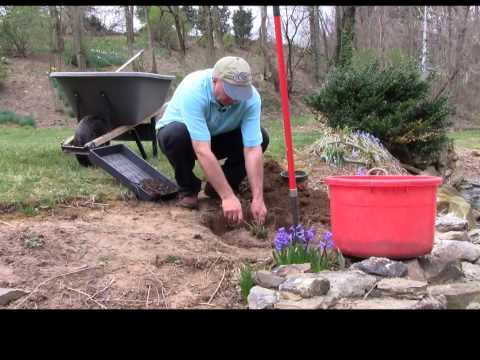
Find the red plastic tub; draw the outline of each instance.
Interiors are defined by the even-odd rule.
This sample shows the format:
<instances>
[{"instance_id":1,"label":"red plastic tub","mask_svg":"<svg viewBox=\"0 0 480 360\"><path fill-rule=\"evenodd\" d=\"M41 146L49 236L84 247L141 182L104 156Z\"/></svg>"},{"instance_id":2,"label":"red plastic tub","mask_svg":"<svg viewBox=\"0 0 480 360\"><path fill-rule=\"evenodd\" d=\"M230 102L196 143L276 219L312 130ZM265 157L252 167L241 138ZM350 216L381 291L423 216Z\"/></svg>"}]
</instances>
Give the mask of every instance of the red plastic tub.
<instances>
[{"instance_id":1,"label":"red plastic tub","mask_svg":"<svg viewBox=\"0 0 480 360\"><path fill-rule=\"evenodd\" d=\"M436 211L436 194L437 188L442 182L442 177L422 176L390 176L336 176L326 177L325 180L329 187L331 218L331 225L334 243L345 255L364 258L373 256L400 259L416 257L430 253L433 246Z\"/></svg>"}]
</instances>

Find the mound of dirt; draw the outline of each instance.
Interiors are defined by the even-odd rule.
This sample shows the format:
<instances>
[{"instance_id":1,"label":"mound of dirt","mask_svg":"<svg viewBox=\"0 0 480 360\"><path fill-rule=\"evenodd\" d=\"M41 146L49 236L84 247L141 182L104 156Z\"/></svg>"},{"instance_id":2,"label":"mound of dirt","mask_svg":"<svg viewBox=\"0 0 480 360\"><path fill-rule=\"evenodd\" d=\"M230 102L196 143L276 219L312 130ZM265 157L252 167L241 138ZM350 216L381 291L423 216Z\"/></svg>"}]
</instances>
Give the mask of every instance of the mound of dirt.
<instances>
[{"instance_id":1,"label":"mound of dirt","mask_svg":"<svg viewBox=\"0 0 480 360\"><path fill-rule=\"evenodd\" d=\"M288 183L279 174L284 170L275 160L267 160L264 165L264 198L268 212L265 226L268 231L267 239L258 239L248 233L248 224L234 225L227 224L220 209L204 214L201 222L215 234L231 245L247 248L271 246L273 236L279 227L290 227L293 223L289 194ZM318 226L328 229L330 221L330 213L328 193L324 189L316 190L310 189L307 183L297 184L298 191L300 223L306 226ZM252 222L249 206L252 197L247 178L240 187L240 198L247 224Z\"/></svg>"}]
</instances>

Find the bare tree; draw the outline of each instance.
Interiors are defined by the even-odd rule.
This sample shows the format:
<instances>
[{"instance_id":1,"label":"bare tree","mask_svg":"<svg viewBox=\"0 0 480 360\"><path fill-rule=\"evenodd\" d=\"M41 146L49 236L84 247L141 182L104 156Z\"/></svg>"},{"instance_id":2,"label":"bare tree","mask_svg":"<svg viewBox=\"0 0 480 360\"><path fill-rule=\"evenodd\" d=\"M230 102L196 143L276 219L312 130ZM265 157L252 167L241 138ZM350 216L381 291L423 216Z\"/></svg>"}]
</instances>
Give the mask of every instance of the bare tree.
<instances>
[{"instance_id":1,"label":"bare tree","mask_svg":"<svg viewBox=\"0 0 480 360\"><path fill-rule=\"evenodd\" d=\"M149 6L144 6L144 11L146 19L146 23L148 35L149 51L151 51L151 55L152 63L151 72L153 73L157 73L157 67L155 55L155 51L153 39L152 26L150 16Z\"/></svg>"},{"instance_id":2,"label":"bare tree","mask_svg":"<svg viewBox=\"0 0 480 360\"><path fill-rule=\"evenodd\" d=\"M63 67L63 63L64 41L62 27L61 17L61 13L57 7L58 6L49 6L49 10L52 22L52 44L51 48L52 56L52 66L58 71L62 71Z\"/></svg>"},{"instance_id":3,"label":"bare tree","mask_svg":"<svg viewBox=\"0 0 480 360\"><path fill-rule=\"evenodd\" d=\"M211 9L213 21L213 25L215 37L217 41L218 47L219 47L220 57L224 55L225 54L225 50L222 31L221 30L220 16L218 6L212 6Z\"/></svg>"},{"instance_id":4,"label":"bare tree","mask_svg":"<svg viewBox=\"0 0 480 360\"><path fill-rule=\"evenodd\" d=\"M215 62L216 59L214 43L214 38L213 34L214 30L214 24L212 11L210 6L205 7L207 8L207 14L207 44L208 42L207 49L207 59L209 66L213 66Z\"/></svg>"},{"instance_id":5,"label":"bare tree","mask_svg":"<svg viewBox=\"0 0 480 360\"><path fill-rule=\"evenodd\" d=\"M126 33L128 53L129 58L133 57L134 55L134 29L133 25L134 11L134 6L124 6L126 26ZM138 65L136 59L132 64L133 71L138 71Z\"/></svg>"},{"instance_id":6,"label":"bare tree","mask_svg":"<svg viewBox=\"0 0 480 360\"><path fill-rule=\"evenodd\" d=\"M319 36L319 25L318 6L309 6L309 14L310 34L311 40L310 40L313 62L313 70L315 82L319 84L320 76L319 71L320 59Z\"/></svg>"},{"instance_id":7,"label":"bare tree","mask_svg":"<svg viewBox=\"0 0 480 360\"><path fill-rule=\"evenodd\" d=\"M83 45L82 38L82 26L83 8L80 6L70 6L71 15L73 22L72 26L73 38L73 43L74 51L76 58L77 65L80 71L86 71L86 58Z\"/></svg>"},{"instance_id":8,"label":"bare tree","mask_svg":"<svg viewBox=\"0 0 480 360\"><path fill-rule=\"evenodd\" d=\"M183 54L182 59L184 59L186 55L186 50L185 39L183 31L183 21L181 18L181 10L180 6L168 6L168 9L171 15L173 16L178 40L180 50L181 48L182 56Z\"/></svg>"},{"instance_id":9,"label":"bare tree","mask_svg":"<svg viewBox=\"0 0 480 360\"><path fill-rule=\"evenodd\" d=\"M355 6L346 6L344 7L336 6L337 35L337 42L335 58L336 59L335 63L338 64L345 62L348 62L351 55L351 50L354 46L355 42Z\"/></svg>"},{"instance_id":10,"label":"bare tree","mask_svg":"<svg viewBox=\"0 0 480 360\"><path fill-rule=\"evenodd\" d=\"M286 68L287 66L288 93L290 94L293 89L295 70L303 59L309 47L309 37L304 33L302 31L308 20L308 13L304 7L296 6L284 6L283 28L288 48L287 61ZM300 44L298 34L302 39L307 39L308 43ZM297 40L298 46L295 42L296 38Z\"/></svg>"}]
</instances>

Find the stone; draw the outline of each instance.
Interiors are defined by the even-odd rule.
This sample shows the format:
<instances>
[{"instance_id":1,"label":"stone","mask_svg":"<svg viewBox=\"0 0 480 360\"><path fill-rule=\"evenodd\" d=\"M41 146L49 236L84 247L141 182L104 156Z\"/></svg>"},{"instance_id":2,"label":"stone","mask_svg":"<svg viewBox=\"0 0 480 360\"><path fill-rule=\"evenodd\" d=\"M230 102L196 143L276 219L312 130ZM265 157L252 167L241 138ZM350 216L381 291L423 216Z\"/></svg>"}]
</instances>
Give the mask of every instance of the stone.
<instances>
[{"instance_id":1,"label":"stone","mask_svg":"<svg viewBox=\"0 0 480 360\"><path fill-rule=\"evenodd\" d=\"M364 296L366 292L370 291L377 281L377 277L355 270L347 270L343 271L322 271L318 274L329 280L330 288L328 295L339 298Z\"/></svg>"},{"instance_id":2,"label":"stone","mask_svg":"<svg viewBox=\"0 0 480 360\"><path fill-rule=\"evenodd\" d=\"M299 274L308 273L311 269L311 265L310 263L307 263L303 264L299 264L281 265L277 268L273 270L272 269L272 274L277 276L286 277L291 276L295 276Z\"/></svg>"},{"instance_id":3,"label":"stone","mask_svg":"<svg viewBox=\"0 0 480 360\"><path fill-rule=\"evenodd\" d=\"M434 166L429 166L418 175L435 176L440 176L439 172L438 172Z\"/></svg>"},{"instance_id":4,"label":"stone","mask_svg":"<svg viewBox=\"0 0 480 360\"><path fill-rule=\"evenodd\" d=\"M303 297L297 294L287 291L280 291L279 294L281 300L298 301L303 299Z\"/></svg>"},{"instance_id":5,"label":"stone","mask_svg":"<svg viewBox=\"0 0 480 360\"><path fill-rule=\"evenodd\" d=\"M376 285L376 289L373 293L373 296L389 297L402 297L412 299L418 299L423 297L426 295L426 291L428 284L427 282L418 281L400 278L389 278L380 280Z\"/></svg>"},{"instance_id":6,"label":"stone","mask_svg":"<svg viewBox=\"0 0 480 360\"><path fill-rule=\"evenodd\" d=\"M480 302L480 282L468 282L466 283L458 283L443 285L438 285L430 286L427 290L428 294L432 296L444 295L447 300L447 309L464 309L472 302Z\"/></svg>"},{"instance_id":7,"label":"stone","mask_svg":"<svg viewBox=\"0 0 480 360\"><path fill-rule=\"evenodd\" d=\"M466 241L471 242L471 239L467 231L450 231L446 232L438 232L434 235L436 239L441 241L445 240Z\"/></svg>"},{"instance_id":8,"label":"stone","mask_svg":"<svg viewBox=\"0 0 480 360\"><path fill-rule=\"evenodd\" d=\"M419 300L398 299L394 298L371 298L369 299L340 299L333 307L333 309L350 309L354 310L375 309L414 309Z\"/></svg>"},{"instance_id":9,"label":"stone","mask_svg":"<svg viewBox=\"0 0 480 360\"><path fill-rule=\"evenodd\" d=\"M471 154L476 157L480 157L480 151L478 150L472 150Z\"/></svg>"},{"instance_id":10,"label":"stone","mask_svg":"<svg viewBox=\"0 0 480 360\"><path fill-rule=\"evenodd\" d=\"M463 262L461 263L463 274L464 272L465 279L468 281L480 281L480 265L472 264L468 262Z\"/></svg>"},{"instance_id":11,"label":"stone","mask_svg":"<svg viewBox=\"0 0 480 360\"><path fill-rule=\"evenodd\" d=\"M326 294L330 288L330 284L328 280L324 278L320 277L306 276L297 276L295 277L288 277L279 287L279 291L287 291L301 296L304 298L309 298Z\"/></svg>"},{"instance_id":12,"label":"stone","mask_svg":"<svg viewBox=\"0 0 480 360\"><path fill-rule=\"evenodd\" d=\"M464 279L464 275L460 261L453 261L445 264L441 271L435 274L434 272L432 273L426 272L432 275L428 279L429 284L444 284L453 282Z\"/></svg>"},{"instance_id":13,"label":"stone","mask_svg":"<svg viewBox=\"0 0 480 360\"><path fill-rule=\"evenodd\" d=\"M480 257L480 245L476 245L466 241L443 240L441 241L437 241L433 246L432 252L428 255L425 256L425 258L431 257L440 260L438 261L446 262L458 260L463 260L473 262L477 261Z\"/></svg>"},{"instance_id":14,"label":"stone","mask_svg":"<svg viewBox=\"0 0 480 360\"><path fill-rule=\"evenodd\" d=\"M274 275L270 272L269 271L261 270L262 271L257 271L252 274L253 279L256 285L266 288L271 288L278 289L279 285L286 280L285 279L285 278L278 276Z\"/></svg>"},{"instance_id":15,"label":"stone","mask_svg":"<svg viewBox=\"0 0 480 360\"><path fill-rule=\"evenodd\" d=\"M471 310L480 310L480 303L477 302L473 302L469 304L466 308L466 309Z\"/></svg>"},{"instance_id":16,"label":"stone","mask_svg":"<svg viewBox=\"0 0 480 360\"><path fill-rule=\"evenodd\" d=\"M438 232L463 231L468 230L468 221L462 218L456 216L449 212L448 214L441 216L436 219L435 225Z\"/></svg>"},{"instance_id":17,"label":"stone","mask_svg":"<svg viewBox=\"0 0 480 360\"><path fill-rule=\"evenodd\" d=\"M473 209L471 205L464 197L459 191L452 186L445 184L438 189L437 194L437 212L439 213L444 212L450 214L450 215L467 221L469 230L473 229L475 226L475 219L473 213Z\"/></svg>"},{"instance_id":18,"label":"stone","mask_svg":"<svg viewBox=\"0 0 480 360\"><path fill-rule=\"evenodd\" d=\"M447 300L445 296L443 295L432 296L428 295L421 300L416 304L415 303L414 309L419 310L443 310L447 309Z\"/></svg>"},{"instance_id":19,"label":"stone","mask_svg":"<svg viewBox=\"0 0 480 360\"><path fill-rule=\"evenodd\" d=\"M478 229L474 229L469 232L468 233L468 234L470 238L472 243L476 244L480 244L480 229L476 228Z\"/></svg>"},{"instance_id":20,"label":"stone","mask_svg":"<svg viewBox=\"0 0 480 360\"><path fill-rule=\"evenodd\" d=\"M421 266L418 259L417 258L409 260L403 262L407 267L408 271L407 272L407 277L412 280L423 281L427 280L424 271Z\"/></svg>"},{"instance_id":21,"label":"stone","mask_svg":"<svg viewBox=\"0 0 480 360\"><path fill-rule=\"evenodd\" d=\"M353 269L357 269L369 274L382 276L385 277L402 277L408 274L408 270L407 266L403 263L399 261L394 261L387 258L373 257L369 258L354 264L349 268Z\"/></svg>"},{"instance_id":22,"label":"stone","mask_svg":"<svg viewBox=\"0 0 480 360\"><path fill-rule=\"evenodd\" d=\"M279 301L279 295L277 291L272 290L260 287L261 286L255 286L251 289L247 298L248 304L249 309L269 309L273 308L273 305Z\"/></svg>"},{"instance_id":23,"label":"stone","mask_svg":"<svg viewBox=\"0 0 480 360\"><path fill-rule=\"evenodd\" d=\"M20 289L6 288L0 288L0 306L5 306L9 304L9 303L18 299L28 294L29 293L25 291Z\"/></svg>"},{"instance_id":24,"label":"stone","mask_svg":"<svg viewBox=\"0 0 480 360\"><path fill-rule=\"evenodd\" d=\"M328 309L332 307L336 303L336 299L332 297L328 296L318 296L310 298L299 300L300 301L285 300L281 300L273 306L276 309L297 309L301 310L316 309Z\"/></svg>"}]
</instances>

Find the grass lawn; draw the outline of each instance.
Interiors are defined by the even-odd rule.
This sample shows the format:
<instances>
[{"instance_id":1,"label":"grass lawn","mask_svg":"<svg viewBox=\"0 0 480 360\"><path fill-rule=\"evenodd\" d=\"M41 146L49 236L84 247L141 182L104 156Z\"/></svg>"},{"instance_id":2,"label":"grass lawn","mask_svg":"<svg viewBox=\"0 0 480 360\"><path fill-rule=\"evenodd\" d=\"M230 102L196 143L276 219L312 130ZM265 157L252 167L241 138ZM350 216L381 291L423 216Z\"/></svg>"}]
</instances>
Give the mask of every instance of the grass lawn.
<instances>
[{"instance_id":1,"label":"grass lawn","mask_svg":"<svg viewBox=\"0 0 480 360\"><path fill-rule=\"evenodd\" d=\"M475 149L480 149L480 130L466 130L462 131L457 131L449 133L449 137L453 139L456 146L464 148Z\"/></svg>"},{"instance_id":2,"label":"grass lawn","mask_svg":"<svg viewBox=\"0 0 480 360\"><path fill-rule=\"evenodd\" d=\"M6 125L0 125L0 167L1 171L0 184L0 208L13 205L28 215L37 213L40 208L50 208L70 199L81 197L89 198L94 195L96 201L101 202L106 200L119 199L131 196L131 192L101 168L81 167L73 155L63 153L60 147L61 142L73 134L73 129L47 129ZM270 144L265 155L279 160L285 158L285 150L283 136L283 123L281 118L273 120L265 120L263 124L270 136ZM303 127L314 121L309 118L292 119L293 136L295 149L299 149L315 141L319 133ZM163 154L159 152L159 158L151 157L151 143L144 141L144 146L149 157L148 162L164 174L173 179L173 171ZM140 155L135 142L123 142L131 149ZM201 171L197 164L195 172L198 176L203 177Z\"/></svg>"}]
</instances>

